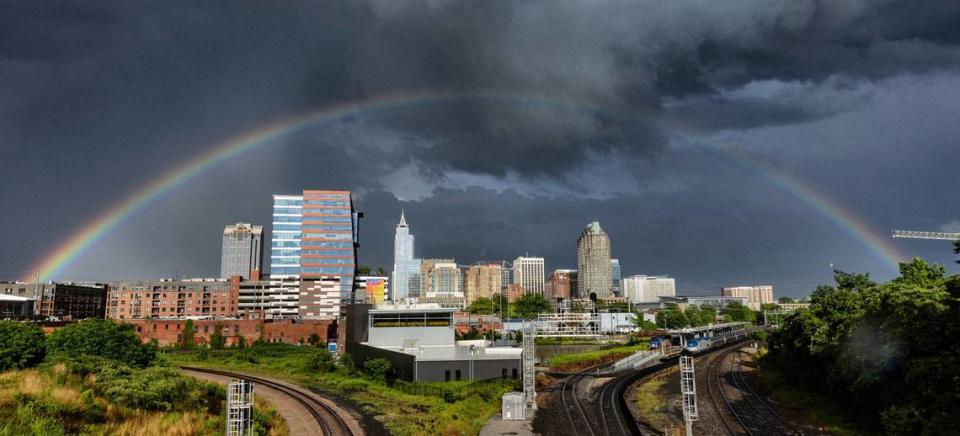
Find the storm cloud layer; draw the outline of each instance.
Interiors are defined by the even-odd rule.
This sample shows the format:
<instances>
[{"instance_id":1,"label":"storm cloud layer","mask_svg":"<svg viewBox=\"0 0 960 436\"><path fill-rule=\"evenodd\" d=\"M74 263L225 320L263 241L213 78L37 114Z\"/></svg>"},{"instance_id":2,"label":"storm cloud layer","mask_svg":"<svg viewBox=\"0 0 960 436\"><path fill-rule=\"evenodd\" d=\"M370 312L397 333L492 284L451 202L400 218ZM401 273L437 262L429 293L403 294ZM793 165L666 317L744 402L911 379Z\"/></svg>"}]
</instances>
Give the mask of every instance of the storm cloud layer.
<instances>
[{"instance_id":1,"label":"storm cloud layer","mask_svg":"<svg viewBox=\"0 0 960 436\"><path fill-rule=\"evenodd\" d=\"M221 225L239 221L269 222L269 195L311 188L352 188L367 214L360 255L363 262L389 267L393 225L401 207L407 210L425 256L455 256L464 264L485 257L511 258L528 251L547 257L548 268L572 266L576 234L592 218L608 226L625 273L668 273L697 293L735 282L768 282L799 294L830 277L828 264L890 276L861 242L760 175L722 157L735 147L763 156L831 197L883 234L893 227L941 228L957 221L959 180L955 164L960 76L960 5L939 1L546 2L418 2L174 3L3 1L0 7L0 167L5 177L0 205L5 211L0 272L17 278L86 221L155 178L230 137L292 115L359 100L402 94L426 96L395 107L354 113L283 138L215 168L159 200L96 244L63 278L216 274ZM902 251L949 263L950 249L933 244L898 242Z\"/></svg>"}]
</instances>

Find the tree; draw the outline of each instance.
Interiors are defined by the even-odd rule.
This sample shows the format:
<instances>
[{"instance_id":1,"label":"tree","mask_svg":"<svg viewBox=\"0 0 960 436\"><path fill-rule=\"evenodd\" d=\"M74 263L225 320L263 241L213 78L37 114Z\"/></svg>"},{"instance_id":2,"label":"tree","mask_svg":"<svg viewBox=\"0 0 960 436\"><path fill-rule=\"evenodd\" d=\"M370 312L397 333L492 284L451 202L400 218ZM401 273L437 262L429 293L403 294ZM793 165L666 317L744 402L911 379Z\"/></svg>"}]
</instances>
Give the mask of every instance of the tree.
<instances>
[{"instance_id":1,"label":"tree","mask_svg":"<svg viewBox=\"0 0 960 436\"><path fill-rule=\"evenodd\" d=\"M332 372L335 368L335 362L332 353L325 349L321 348L316 350L310 357L308 369L314 372Z\"/></svg>"},{"instance_id":2,"label":"tree","mask_svg":"<svg viewBox=\"0 0 960 436\"><path fill-rule=\"evenodd\" d=\"M656 323L659 328L677 329L691 325L684 312L679 309L677 305L671 304L666 309L658 311L656 315Z\"/></svg>"},{"instance_id":3,"label":"tree","mask_svg":"<svg viewBox=\"0 0 960 436\"><path fill-rule=\"evenodd\" d=\"M512 314L521 318L535 318L539 313L543 313L549 311L549 304L541 293L528 293L519 297L516 302L512 305Z\"/></svg>"},{"instance_id":4,"label":"tree","mask_svg":"<svg viewBox=\"0 0 960 436\"><path fill-rule=\"evenodd\" d=\"M364 367L370 376L377 381L386 382L388 374L391 370L391 363L388 359L382 358L374 358L376 359L366 360Z\"/></svg>"},{"instance_id":5,"label":"tree","mask_svg":"<svg viewBox=\"0 0 960 436\"><path fill-rule=\"evenodd\" d=\"M12 369L23 369L31 367L41 362L46 354L45 345L45 339L42 329L36 325L13 321L0 321L0 372Z\"/></svg>"},{"instance_id":6,"label":"tree","mask_svg":"<svg viewBox=\"0 0 960 436\"><path fill-rule=\"evenodd\" d=\"M181 347L183 349L192 349L194 346L194 339L195 333L194 329L193 320L187 319L184 326L184 331L182 336Z\"/></svg>"},{"instance_id":7,"label":"tree","mask_svg":"<svg viewBox=\"0 0 960 436\"><path fill-rule=\"evenodd\" d=\"M132 325L117 323L111 320L95 319L88 319L78 322L69 324L53 332L47 339L47 350L50 355L67 359L85 355L98 356L119 361L131 366L144 367L152 363L156 357L156 348L150 344L142 344Z\"/></svg>"},{"instance_id":8,"label":"tree","mask_svg":"<svg viewBox=\"0 0 960 436\"><path fill-rule=\"evenodd\" d=\"M476 299L467 307L467 311L474 314L481 315L487 315L495 313L494 301L491 298L481 297Z\"/></svg>"},{"instance_id":9,"label":"tree","mask_svg":"<svg viewBox=\"0 0 960 436\"><path fill-rule=\"evenodd\" d=\"M700 326L707 324L701 317L701 312L699 306L695 305L689 305L684 312L684 313L690 325L695 327Z\"/></svg>"},{"instance_id":10,"label":"tree","mask_svg":"<svg viewBox=\"0 0 960 436\"><path fill-rule=\"evenodd\" d=\"M722 311L722 313L730 317L731 321L736 322L753 322L756 317L755 313L749 308L738 302L730 302Z\"/></svg>"},{"instance_id":11,"label":"tree","mask_svg":"<svg viewBox=\"0 0 960 436\"><path fill-rule=\"evenodd\" d=\"M778 302L781 304L785 304L794 303L795 301L793 298L785 296L778 298Z\"/></svg>"},{"instance_id":12,"label":"tree","mask_svg":"<svg viewBox=\"0 0 960 436\"><path fill-rule=\"evenodd\" d=\"M701 314L701 318L704 322L704 325L716 323L717 319L717 313L715 308L709 306L705 306L700 308Z\"/></svg>"},{"instance_id":13,"label":"tree","mask_svg":"<svg viewBox=\"0 0 960 436\"><path fill-rule=\"evenodd\" d=\"M225 343L225 339L223 335L223 326L220 322L215 324L214 331L211 335L209 344L211 349L220 349L224 348Z\"/></svg>"},{"instance_id":14,"label":"tree","mask_svg":"<svg viewBox=\"0 0 960 436\"><path fill-rule=\"evenodd\" d=\"M634 323L637 327L643 331L652 331L657 329L656 323L649 321L644 319L642 315L634 318Z\"/></svg>"},{"instance_id":15,"label":"tree","mask_svg":"<svg viewBox=\"0 0 960 436\"><path fill-rule=\"evenodd\" d=\"M364 265L360 265L357 270L359 275L369 275L371 270L370 266Z\"/></svg>"},{"instance_id":16,"label":"tree","mask_svg":"<svg viewBox=\"0 0 960 436\"><path fill-rule=\"evenodd\" d=\"M381 276L386 276L386 272L384 268L381 266L379 267L378 267L376 271L376 275Z\"/></svg>"},{"instance_id":17,"label":"tree","mask_svg":"<svg viewBox=\"0 0 960 436\"><path fill-rule=\"evenodd\" d=\"M945 268L937 263L929 264L919 257L915 257L910 263L899 263L900 276L892 281L895 283L909 285L928 289L942 285L945 274Z\"/></svg>"},{"instance_id":18,"label":"tree","mask_svg":"<svg viewBox=\"0 0 960 436\"><path fill-rule=\"evenodd\" d=\"M509 316L509 308L510 304L506 296L500 293L494 293L491 298L492 301L493 313L498 315L502 313L505 316Z\"/></svg>"},{"instance_id":19,"label":"tree","mask_svg":"<svg viewBox=\"0 0 960 436\"><path fill-rule=\"evenodd\" d=\"M308 343L312 346L316 347L320 345L321 345L321 338L319 334L315 332L309 335L308 339Z\"/></svg>"},{"instance_id":20,"label":"tree","mask_svg":"<svg viewBox=\"0 0 960 436\"><path fill-rule=\"evenodd\" d=\"M760 309L761 312L766 311L779 311L781 307L777 304L771 303L763 303L765 304L761 304Z\"/></svg>"}]
</instances>

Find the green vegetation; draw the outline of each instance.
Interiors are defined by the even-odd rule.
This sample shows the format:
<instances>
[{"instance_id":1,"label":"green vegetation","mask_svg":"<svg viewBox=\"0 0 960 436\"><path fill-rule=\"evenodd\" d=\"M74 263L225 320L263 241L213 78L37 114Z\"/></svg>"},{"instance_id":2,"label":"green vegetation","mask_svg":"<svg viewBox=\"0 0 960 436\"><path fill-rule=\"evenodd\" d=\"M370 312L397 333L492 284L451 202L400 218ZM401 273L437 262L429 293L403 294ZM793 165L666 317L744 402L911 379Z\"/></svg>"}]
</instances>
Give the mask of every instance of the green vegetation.
<instances>
[{"instance_id":1,"label":"green vegetation","mask_svg":"<svg viewBox=\"0 0 960 436\"><path fill-rule=\"evenodd\" d=\"M732 322L748 322L753 323L756 319L756 313L749 308L737 302L730 302L721 312L721 314L728 318Z\"/></svg>"},{"instance_id":2,"label":"green vegetation","mask_svg":"<svg viewBox=\"0 0 960 436\"><path fill-rule=\"evenodd\" d=\"M663 374L655 377L648 381L637 385L635 402L637 407L638 414L640 419L655 428L660 429L671 427L676 424L675 420L671 417L668 411L669 405L663 401L658 392L667 380L667 375Z\"/></svg>"},{"instance_id":3,"label":"green vegetation","mask_svg":"<svg viewBox=\"0 0 960 436\"><path fill-rule=\"evenodd\" d=\"M44 335L42 329L36 325L12 321L0 321L0 359L0 371L6 371L12 369L23 369L32 367L41 362L45 356Z\"/></svg>"},{"instance_id":4,"label":"green vegetation","mask_svg":"<svg viewBox=\"0 0 960 436\"><path fill-rule=\"evenodd\" d=\"M157 435L175 434L184 435L223 434L224 389L216 384L200 382L157 360L157 351L154 345L143 345L131 326L104 320L88 320L68 325L45 337L39 328L28 323L0 322L0 360L3 370L18 369L0 373L0 435L124 434ZM260 404L254 414L256 435L286 435L286 425L276 412L265 404Z\"/></svg>"},{"instance_id":5,"label":"green vegetation","mask_svg":"<svg viewBox=\"0 0 960 436\"><path fill-rule=\"evenodd\" d=\"M472 314L481 315L490 315L496 313L497 308L493 299L484 297L481 297L476 299L468 306L466 310Z\"/></svg>"},{"instance_id":6,"label":"green vegetation","mask_svg":"<svg viewBox=\"0 0 960 436\"><path fill-rule=\"evenodd\" d=\"M368 413L375 416L391 433L403 435L438 434L477 434L489 418L499 411L502 394L513 389L512 382L477 383L473 389L467 389L468 381L420 384L419 387L438 392L444 395L415 395L412 384L397 381L393 387L388 385L389 366L375 359L364 363L368 373L359 373L348 355L344 355L336 365L327 365L326 350L280 344L257 344L244 350L211 350L206 360L199 359L197 354L170 354L167 359L177 364L237 371L284 379L346 398Z\"/></svg>"},{"instance_id":7,"label":"green vegetation","mask_svg":"<svg viewBox=\"0 0 960 436\"><path fill-rule=\"evenodd\" d=\"M80 322L68 324L49 335L46 340L47 353L54 359L68 359L81 356L98 356L118 361L131 366L146 367L155 360L157 350L155 346L142 344L132 325L117 323L109 320L89 319Z\"/></svg>"},{"instance_id":8,"label":"green vegetation","mask_svg":"<svg viewBox=\"0 0 960 436\"><path fill-rule=\"evenodd\" d=\"M557 367L571 365L580 365L589 366L596 365L620 359L628 356L641 350L645 350L649 348L648 342L642 342L635 345L622 346L599 350L577 353L566 354L550 357L546 362L549 367Z\"/></svg>"},{"instance_id":9,"label":"green vegetation","mask_svg":"<svg viewBox=\"0 0 960 436\"><path fill-rule=\"evenodd\" d=\"M685 310L681 310L677 305L671 304L664 310L659 311L656 316L656 326L674 329L695 326L702 326L715 323L717 319L717 313L715 309L711 307L702 307L694 305L687 306ZM735 308L733 313L739 313L740 308ZM748 311L744 306L733 303Z\"/></svg>"},{"instance_id":10,"label":"green vegetation","mask_svg":"<svg viewBox=\"0 0 960 436\"><path fill-rule=\"evenodd\" d=\"M510 316L521 318L536 318L539 313L549 312L550 308L549 304L543 295L538 293L527 293L520 296L515 302L510 305Z\"/></svg>"},{"instance_id":11,"label":"green vegetation","mask_svg":"<svg viewBox=\"0 0 960 436\"><path fill-rule=\"evenodd\" d=\"M761 361L762 366L790 375L790 380L796 387L842 400L847 416L865 428L890 434L952 434L956 432L957 406L960 401L960 356L951 340L960 334L960 276L946 278L944 267L915 258L912 262L901 264L899 277L887 283L876 284L865 274L850 274L839 272L835 275L836 287L820 285L812 295L809 310L798 310L785 318L779 330L772 332L768 340L769 352Z\"/></svg>"}]
</instances>

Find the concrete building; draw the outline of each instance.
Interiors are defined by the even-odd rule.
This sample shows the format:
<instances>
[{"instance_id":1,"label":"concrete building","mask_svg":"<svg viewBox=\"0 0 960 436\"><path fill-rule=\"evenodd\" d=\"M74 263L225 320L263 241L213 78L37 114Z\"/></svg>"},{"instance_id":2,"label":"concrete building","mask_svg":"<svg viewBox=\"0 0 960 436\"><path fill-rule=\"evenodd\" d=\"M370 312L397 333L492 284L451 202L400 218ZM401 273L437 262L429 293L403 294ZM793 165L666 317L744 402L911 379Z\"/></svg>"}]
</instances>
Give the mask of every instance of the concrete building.
<instances>
[{"instance_id":1,"label":"concrete building","mask_svg":"<svg viewBox=\"0 0 960 436\"><path fill-rule=\"evenodd\" d=\"M384 276L358 276L356 280L356 287L354 303L383 304L385 300L390 300L389 279Z\"/></svg>"},{"instance_id":2,"label":"concrete building","mask_svg":"<svg viewBox=\"0 0 960 436\"><path fill-rule=\"evenodd\" d=\"M501 261L501 292L505 294L506 288L513 283L513 272L512 265L505 261Z\"/></svg>"},{"instance_id":3,"label":"concrete building","mask_svg":"<svg viewBox=\"0 0 960 436\"><path fill-rule=\"evenodd\" d=\"M573 296L573 278L576 274L576 270L564 269L557 269L550 275L549 282L549 287L550 291L547 296L549 301L554 302L558 300L570 300Z\"/></svg>"},{"instance_id":4,"label":"concrete building","mask_svg":"<svg viewBox=\"0 0 960 436\"><path fill-rule=\"evenodd\" d=\"M236 223L238 224L225 226L223 233L221 261L221 273L220 278L227 279L234 276L239 276L245 279L254 280L259 280L262 268L263 244L263 231L262 226L245 223Z\"/></svg>"},{"instance_id":5,"label":"concrete building","mask_svg":"<svg viewBox=\"0 0 960 436\"><path fill-rule=\"evenodd\" d=\"M466 299L463 291L462 274L454 259L424 259L421 264L420 279L420 295L416 301L424 303L436 303L446 307L463 308L466 304Z\"/></svg>"},{"instance_id":6,"label":"concrete building","mask_svg":"<svg viewBox=\"0 0 960 436\"><path fill-rule=\"evenodd\" d=\"M733 297L747 297L747 306L754 310L760 310L761 304L770 304L775 303L773 286L769 285L760 285L756 286L723 287L721 295Z\"/></svg>"},{"instance_id":7,"label":"concrete building","mask_svg":"<svg viewBox=\"0 0 960 436\"><path fill-rule=\"evenodd\" d=\"M492 298L494 294L498 294L502 292L502 264L499 262L487 263L485 262L472 265L467 268L463 281L466 304L469 305L478 298Z\"/></svg>"},{"instance_id":8,"label":"concrete building","mask_svg":"<svg viewBox=\"0 0 960 436\"><path fill-rule=\"evenodd\" d=\"M658 302L661 296L676 296L676 286L675 279L665 276L635 275L622 279L624 297L634 304Z\"/></svg>"},{"instance_id":9,"label":"concrete building","mask_svg":"<svg viewBox=\"0 0 960 436\"><path fill-rule=\"evenodd\" d=\"M299 317L299 308L300 292L299 285L283 287L281 280L240 281L236 282L238 297L238 310L236 316L243 319L290 319Z\"/></svg>"},{"instance_id":10,"label":"concrete building","mask_svg":"<svg viewBox=\"0 0 960 436\"><path fill-rule=\"evenodd\" d=\"M29 298L15 295L0 294L0 320L11 319L28 319L34 317L34 300Z\"/></svg>"},{"instance_id":11,"label":"concrete building","mask_svg":"<svg viewBox=\"0 0 960 436\"><path fill-rule=\"evenodd\" d=\"M296 287L300 292L299 313L300 318L321 319L335 319L340 315L343 307L353 296L353 289L356 266L356 254L359 213L354 210L350 191L304 190L301 195L274 195L273 225L271 243L271 281L276 281L278 294ZM334 294L332 288L335 284L340 290Z\"/></svg>"},{"instance_id":12,"label":"concrete building","mask_svg":"<svg viewBox=\"0 0 960 436\"><path fill-rule=\"evenodd\" d=\"M405 219L405 215L402 211L400 220L396 227L394 246L394 263L391 281L393 288L392 300L401 300L406 298L419 296L420 282L421 259L415 257L415 239Z\"/></svg>"},{"instance_id":13,"label":"concrete building","mask_svg":"<svg viewBox=\"0 0 960 436\"><path fill-rule=\"evenodd\" d=\"M392 305L354 305L348 308L348 322L344 329L346 350L358 365L364 365L369 359L385 358L391 361L392 372L399 378L411 381L443 381L505 378L521 378L521 348L491 347L488 341L455 341L454 309L444 308L434 304Z\"/></svg>"},{"instance_id":14,"label":"concrete building","mask_svg":"<svg viewBox=\"0 0 960 436\"><path fill-rule=\"evenodd\" d=\"M612 293L617 296L623 296L622 292L621 277L621 269L619 259L610 259L611 266L612 282Z\"/></svg>"},{"instance_id":15,"label":"concrete building","mask_svg":"<svg viewBox=\"0 0 960 436\"><path fill-rule=\"evenodd\" d=\"M613 279L610 254L611 250L609 237L597 221L593 221L582 232L577 242L579 283L578 284L578 297L583 298L589 298L591 294L595 294L598 299L606 298L612 295L612 287Z\"/></svg>"},{"instance_id":16,"label":"concrete building","mask_svg":"<svg viewBox=\"0 0 960 436\"><path fill-rule=\"evenodd\" d=\"M659 298L661 308L669 304L675 304L683 308L689 305L695 305L703 307L711 307L717 310L721 310L732 302L739 303L745 305L747 304L747 297L715 296L663 296Z\"/></svg>"},{"instance_id":17,"label":"concrete building","mask_svg":"<svg viewBox=\"0 0 960 436\"><path fill-rule=\"evenodd\" d=\"M222 279L190 279L176 280L170 279L116 282L109 285L106 316L110 319L122 320L139 319L169 319L211 317L237 317L239 308L238 277L230 280Z\"/></svg>"},{"instance_id":18,"label":"concrete building","mask_svg":"<svg viewBox=\"0 0 960 436\"><path fill-rule=\"evenodd\" d=\"M523 287L524 292L531 293L543 294L545 286L545 265L544 258L540 257L530 257L522 256L516 258L513 263L513 284L518 284Z\"/></svg>"},{"instance_id":19,"label":"concrete building","mask_svg":"<svg viewBox=\"0 0 960 436\"><path fill-rule=\"evenodd\" d=\"M106 311L107 285L94 283L52 282L38 284L17 281L13 282L0 282L0 295L9 295L21 297L32 300L32 317L43 319L76 320L90 318L104 318Z\"/></svg>"}]
</instances>

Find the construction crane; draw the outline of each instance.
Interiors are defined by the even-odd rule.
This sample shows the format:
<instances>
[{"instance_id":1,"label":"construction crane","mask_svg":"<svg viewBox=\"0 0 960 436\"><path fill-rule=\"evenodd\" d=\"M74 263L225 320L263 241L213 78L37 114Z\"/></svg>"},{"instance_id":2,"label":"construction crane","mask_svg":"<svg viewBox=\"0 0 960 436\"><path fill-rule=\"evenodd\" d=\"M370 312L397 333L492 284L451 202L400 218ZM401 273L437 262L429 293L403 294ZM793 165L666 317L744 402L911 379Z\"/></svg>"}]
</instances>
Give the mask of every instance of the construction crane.
<instances>
[{"instance_id":1,"label":"construction crane","mask_svg":"<svg viewBox=\"0 0 960 436\"><path fill-rule=\"evenodd\" d=\"M956 241L960 241L960 233L956 232L934 232L922 231L900 230L893 230L892 238L918 239L937 240Z\"/></svg>"}]
</instances>

